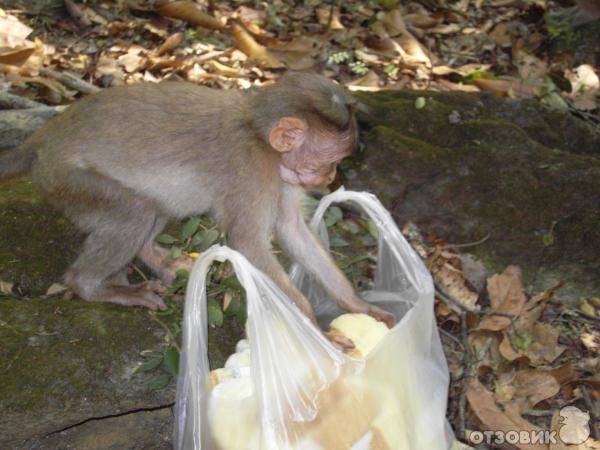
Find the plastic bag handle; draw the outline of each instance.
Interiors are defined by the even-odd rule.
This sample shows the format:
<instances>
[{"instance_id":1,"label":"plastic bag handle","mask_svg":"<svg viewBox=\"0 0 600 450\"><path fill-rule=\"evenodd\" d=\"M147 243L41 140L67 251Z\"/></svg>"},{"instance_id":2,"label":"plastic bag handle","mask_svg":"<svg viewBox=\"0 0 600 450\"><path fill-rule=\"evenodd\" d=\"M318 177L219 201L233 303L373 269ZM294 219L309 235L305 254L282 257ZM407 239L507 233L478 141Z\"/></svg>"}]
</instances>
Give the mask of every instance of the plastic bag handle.
<instances>
[{"instance_id":1,"label":"plastic bag handle","mask_svg":"<svg viewBox=\"0 0 600 450\"><path fill-rule=\"evenodd\" d=\"M373 221L378 229L381 238L388 242L395 257L401 264L402 268L408 279L418 292L425 293L434 293L434 288L432 278L421 259L400 232L394 220L389 212L373 194L366 192L346 191L343 186L334 192L323 197L320 201L310 223L311 229L320 236L327 246L328 240L328 234L323 218L328 207L333 203L353 202L360 206ZM292 278L300 266L294 265L290 271Z\"/></svg>"}]
</instances>

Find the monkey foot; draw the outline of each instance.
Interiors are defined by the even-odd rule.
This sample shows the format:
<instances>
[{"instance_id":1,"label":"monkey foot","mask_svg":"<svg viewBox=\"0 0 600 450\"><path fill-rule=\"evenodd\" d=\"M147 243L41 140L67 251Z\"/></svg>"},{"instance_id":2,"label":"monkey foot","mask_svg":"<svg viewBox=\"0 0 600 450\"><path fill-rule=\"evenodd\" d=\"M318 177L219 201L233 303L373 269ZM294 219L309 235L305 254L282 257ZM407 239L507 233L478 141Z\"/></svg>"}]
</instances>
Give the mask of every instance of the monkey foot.
<instances>
[{"instance_id":1,"label":"monkey foot","mask_svg":"<svg viewBox=\"0 0 600 450\"><path fill-rule=\"evenodd\" d=\"M105 288L100 292L94 296L94 300L102 301L119 304L127 306L144 306L154 310L158 309L162 310L166 309L166 305L158 294L165 289L160 282L154 281L148 281L133 285L118 285Z\"/></svg>"},{"instance_id":2,"label":"monkey foot","mask_svg":"<svg viewBox=\"0 0 600 450\"><path fill-rule=\"evenodd\" d=\"M183 269L188 271L189 274L193 265L194 261L191 257L186 256L182 256L175 260L174 260L163 267L161 267L157 274L165 285L171 286L175 280L177 276L177 272Z\"/></svg>"}]
</instances>

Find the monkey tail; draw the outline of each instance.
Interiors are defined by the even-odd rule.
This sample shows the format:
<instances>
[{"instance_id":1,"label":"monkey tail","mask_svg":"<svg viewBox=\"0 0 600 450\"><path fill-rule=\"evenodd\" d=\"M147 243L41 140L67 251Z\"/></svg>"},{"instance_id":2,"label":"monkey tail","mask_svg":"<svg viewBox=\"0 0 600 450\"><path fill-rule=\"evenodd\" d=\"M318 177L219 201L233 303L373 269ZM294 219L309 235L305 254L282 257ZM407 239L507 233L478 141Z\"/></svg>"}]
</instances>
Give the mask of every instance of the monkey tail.
<instances>
[{"instance_id":1,"label":"monkey tail","mask_svg":"<svg viewBox=\"0 0 600 450\"><path fill-rule=\"evenodd\" d=\"M6 151L0 151L0 181L7 180L24 174L28 172L36 158L36 152L32 149L28 147L23 148L17 148Z\"/></svg>"}]
</instances>

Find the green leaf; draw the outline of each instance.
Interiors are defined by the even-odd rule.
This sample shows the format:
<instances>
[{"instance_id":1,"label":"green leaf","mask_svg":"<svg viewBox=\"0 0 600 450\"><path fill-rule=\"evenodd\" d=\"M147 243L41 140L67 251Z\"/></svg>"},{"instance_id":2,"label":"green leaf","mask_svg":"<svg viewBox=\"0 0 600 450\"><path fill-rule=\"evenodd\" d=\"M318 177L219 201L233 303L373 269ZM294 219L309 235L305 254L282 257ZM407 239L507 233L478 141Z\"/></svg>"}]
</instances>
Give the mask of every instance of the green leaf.
<instances>
[{"instance_id":1,"label":"green leaf","mask_svg":"<svg viewBox=\"0 0 600 450\"><path fill-rule=\"evenodd\" d=\"M169 371L173 376L177 376L178 372L179 364L179 359L180 357L179 352L176 347L172 346L165 352L164 361L166 366Z\"/></svg>"},{"instance_id":2,"label":"green leaf","mask_svg":"<svg viewBox=\"0 0 600 450\"><path fill-rule=\"evenodd\" d=\"M517 335L514 337L512 341L515 347L522 350L526 350L531 345L532 341L532 339L530 335L526 333L522 333L524 334Z\"/></svg>"},{"instance_id":3,"label":"green leaf","mask_svg":"<svg viewBox=\"0 0 600 450\"><path fill-rule=\"evenodd\" d=\"M338 237L332 237L330 241L330 247L335 248L345 247L349 246L349 243L343 239Z\"/></svg>"},{"instance_id":4,"label":"green leaf","mask_svg":"<svg viewBox=\"0 0 600 450\"><path fill-rule=\"evenodd\" d=\"M240 297L237 293L233 292L232 291L232 295L231 300L227 308L224 312L226 316L235 316L237 315L239 310L243 305L242 306L242 301Z\"/></svg>"},{"instance_id":5,"label":"green leaf","mask_svg":"<svg viewBox=\"0 0 600 450\"><path fill-rule=\"evenodd\" d=\"M171 258L174 259L178 259L182 254L182 249L179 247L172 247L171 252Z\"/></svg>"},{"instance_id":6,"label":"green leaf","mask_svg":"<svg viewBox=\"0 0 600 450\"><path fill-rule=\"evenodd\" d=\"M191 245L195 247L201 244L203 240L203 235L200 233L198 233L193 236L191 241Z\"/></svg>"},{"instance_id":7,"label":"green leaf","mask_svg":"<svg viewBox=\"0 0 600 450\"><path fill-rule=\"evenodd\" d=\"M376 224L371 219L367 219L366 227L369 233L373 238L378 239L379 237L379 231Z\"/></svg>"},{"instance_id":8,"label":"green leaf","mask_svg":"<svg viewBox=\"0 0 600 450\"><path fill-rule=\"evenodd\" d=\"M200 218L198 217L192 217L187 221L182 230L181 235L181 240L185 240L191 237L198 230L200 223Z\"/></svg>"},{"instance_id":9,"label":"green leaf","mask_svg":"<svg viewBox=\"0 0 600 450\"><path fill-rule=\"evenodd\" d=\"M238 311L236 315L236 317L239 322L242 326L245 326L247 318L247 309L246 304L245 302L241 302L241 306Z\"/></svg>"},{"instance_id":10,"label":"green leaf","mask_svg":"<svg viewBox=\"0 0 600 450\"><path fill-rule=\"evenodd\" d=\"M167 374L162 374L152 380L149 384L149 388L153 390L158 390L162 389L167 386L170 382L172 378L171 375Z\"/></svg>"},{"instance_id":11,"label":"green leaf","mask_svg":"<svg viewBox=\"0 0 600 450\"><path fill-rule=\"evenodd\" d=\"M142 364L138 367L135 369L134 373L146 372L151 370L159 366L163 360L162 354L160 357L154 358Z\"/></svg>"},{"instance_id":12,"label":"green leaf","mask_svg":"<svg viewBox=\"0 0 600 450\"><path fill-rule=\"evenodd\" d=\"M221 282L224 286L230 289L241 292L245 292L243 287L235 277L231 277L225 279Z\"/></svg>"},{"instance_id":13,"label":"green leaf","mask_svg":"<svg viewBox=\"0 0 600 450\"><path fill-rule=\"evenodd\" d=\"M205 251L207 249L212 245L218 240L220 234L218 230L212 229L214 230L206 230L201 232L201 233L203 237L202 244L200 247L201 251Z\"/></svg>"},{"instance_id":14,"label":"green leaf","mask_svg":"<svg viewBox=\"0 0 600 450\"><path fill-rule=\"evenodd\" d=\"M426 103L426 99L423 97L418 97L415 101L415 108L417 109L421 109L425 107Z\"/></svg>"},{"instance_id":15,"label":"green leaf","mask_svg":"<svg viewBox=\"0 0 600 450\"><path fill-rule=\"evenodd\" d=\"M162 234L158 236L156 240L158 243L165 244L169 245L174 243L178 240L172 236L168 234Z\"/></svg>"},{"instance_id":16,"label":"green leaf","mask_svg":"<svg viewBox=\"0 0 600 450\"><path fill-rule=\"evenodd\" d=\"M162 358L163 356L163 352L161 352L154 350L144 350L140 352L140 355L146 357L150 357L157 358L155 357Z\"/></svg>"},{"instance_id":17,"label":"green leaf","mask_svg":"<svg viewBox=\"0 0 600 450\"><path fill-rule=\"evenodd\" d=\"M325 222L328 228L334 225L339 221L343 219L343 215L342 211L339 207L335 206L328 209L325 215Z\"/></svg>"},{"instance_id":18,"label":"green leaf","mask_svg":"<svg viewBox=\"0 0 600 450\"><path fill-rule=\"evenodd\" d=\"M214 327L221 327L223 323L223 313L219 304L215 299L209 299L207 304L208 318L208 322L209 326Z\"/></svg>"}]
</instances>

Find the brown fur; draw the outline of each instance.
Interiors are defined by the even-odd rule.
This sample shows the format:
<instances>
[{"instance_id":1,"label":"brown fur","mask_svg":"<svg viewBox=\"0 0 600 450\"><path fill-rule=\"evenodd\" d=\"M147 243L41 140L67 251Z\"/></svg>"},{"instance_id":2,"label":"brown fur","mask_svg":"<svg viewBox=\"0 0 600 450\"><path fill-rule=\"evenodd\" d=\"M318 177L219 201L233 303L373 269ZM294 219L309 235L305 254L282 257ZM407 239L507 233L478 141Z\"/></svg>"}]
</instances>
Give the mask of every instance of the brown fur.
<instances>
[{"instance_id":1,"label":"brown fur","mask_svg":"<svg viewBox=\"0 0 600 450\"><path fill-rule=\"evenodd\" d=\"M330 181L337 162L347 155L356 142L356 124L352 112L354 101L341 89L323 77L296 74L286 76L276 84L253 91L218 91L185 83L146 84L110 89L79 101L36 132L10 160L0 174L22 172L30 165L33 180L55 205L64 211L88 236L81 254L66 274L66 283L82 298L158 308L165 307L152 284L129 286L118 275L136 255L168 284L173 278L172 261L152 243L170 217L179 218L211 212L228 234L228 243L243 253L278 284L307 315L313 317L309 303L292 283L269 249L273 230L293 257L312 271L339 304L354 312L367 312L390 323L392 317L362 301L304 223L298 201L298 188L282 181L280 174L282 170L301 175L302 184L315 185Z\"/></svg>"}]
</instances>

